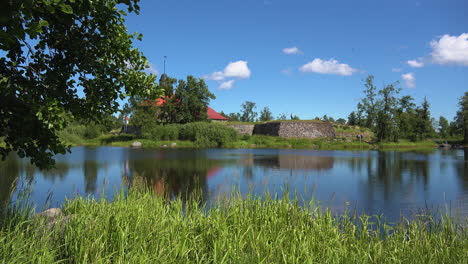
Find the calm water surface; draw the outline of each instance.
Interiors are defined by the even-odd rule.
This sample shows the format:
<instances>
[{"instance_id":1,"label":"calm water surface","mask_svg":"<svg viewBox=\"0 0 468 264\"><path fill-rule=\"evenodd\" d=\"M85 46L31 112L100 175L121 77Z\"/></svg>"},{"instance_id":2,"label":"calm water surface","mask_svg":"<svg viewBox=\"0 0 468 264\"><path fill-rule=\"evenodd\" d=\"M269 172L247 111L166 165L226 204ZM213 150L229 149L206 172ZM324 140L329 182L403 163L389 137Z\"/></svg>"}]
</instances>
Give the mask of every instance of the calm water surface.
<instances>
[{"instance_id":1,"label":"calm water surface","mask_svg":"<svg viewBox=\"0 0 468 264\"><path fill-rule=\"evenodd\" d=\"M205 201L209 203L214 201L222 195L229 195L234 186L244 194L250 193L261 195L267 191L284 195L297 195L306 200L313 199L339 213L348 206L369 214L383 213L388 219L394 221L401 215L411 216L419 210L427 208L432 209L451 207L463 217L468 216L468 150L431 150L423 152L290 150L266 149L162 149L154 150L108 147L89 148L85 147L74 147L71 154L56 156L57 168L49 171L41 171L31 166L27 160L20 159L12 155L5 161L0 163L0 204L13 203L21 187L31 184L31 201L41 209L49 198L52 207L62 204L66 197L70 198L79 195L105 196L110 199L114 193L122 188L128 188L128 182L138 175L142 176L159 195L166 191L174 196L181 195L185 197L201 187ZM12 196L9 188L15 182L17 187Z\"/></svg>"}]
</instances>

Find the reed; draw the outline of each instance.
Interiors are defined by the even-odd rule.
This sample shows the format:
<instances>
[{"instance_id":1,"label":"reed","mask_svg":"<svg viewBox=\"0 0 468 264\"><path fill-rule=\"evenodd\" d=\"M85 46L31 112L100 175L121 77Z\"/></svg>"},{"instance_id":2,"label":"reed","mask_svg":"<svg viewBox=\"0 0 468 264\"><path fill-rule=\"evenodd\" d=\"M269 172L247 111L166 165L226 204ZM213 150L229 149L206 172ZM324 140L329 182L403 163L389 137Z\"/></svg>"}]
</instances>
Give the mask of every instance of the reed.
<instances>
[{"instance_id":1,"label":"reed","mask_svg":"<svg viewBox=\"0 0 468 264\"><path fill-rule=\"evenodd\" d=\"M112 201L76 198L65 203L63 209L67 221L63 228L51 228L45 221L33 216L29 209L15 209L2 218L0 230L0 263L466 263L468 256L468 236L465 222L458 222L448 216L439 217L421 216L392 225L383 222L380 217L358 216L347 214L335 216L329 210L317 208L313 203L302 208L297 201L285 197L278 200L267 196L261 199L250 196L231 195L216 202L216 206L205 207L197 198L169 200L156 195L144 187L132 188L126 195L122 192Z\"/></svg>"}]
</instances>

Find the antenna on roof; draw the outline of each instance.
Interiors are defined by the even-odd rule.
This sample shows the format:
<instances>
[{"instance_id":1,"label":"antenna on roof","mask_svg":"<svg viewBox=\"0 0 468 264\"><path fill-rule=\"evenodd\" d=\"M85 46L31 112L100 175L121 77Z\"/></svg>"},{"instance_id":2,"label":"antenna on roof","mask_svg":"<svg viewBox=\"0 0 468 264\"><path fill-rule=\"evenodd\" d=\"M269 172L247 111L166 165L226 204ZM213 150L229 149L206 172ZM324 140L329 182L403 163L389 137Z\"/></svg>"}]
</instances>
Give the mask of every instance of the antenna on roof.
<instances>
[{"instance_id":1,"label":"antenna on roof","mask_svg":"<svg viewBox=\"0 0 468 264\"><path fill-rule=\"evenodd\" d=\"M164 56L164 75L166 72L166 62L167 56Z\"/></svg>"}]
</instances>

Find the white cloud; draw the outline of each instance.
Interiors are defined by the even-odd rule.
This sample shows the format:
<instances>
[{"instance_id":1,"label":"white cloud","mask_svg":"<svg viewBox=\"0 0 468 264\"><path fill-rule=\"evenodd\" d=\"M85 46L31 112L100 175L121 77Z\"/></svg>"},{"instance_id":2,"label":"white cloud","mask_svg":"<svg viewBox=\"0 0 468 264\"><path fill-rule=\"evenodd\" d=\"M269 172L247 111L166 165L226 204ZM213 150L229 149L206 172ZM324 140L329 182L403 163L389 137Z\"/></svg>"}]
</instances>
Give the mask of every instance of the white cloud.
<instances>
[{"instance_id":1,"label":"white cloud","mask_svg":"<svg viewBox=\"0 0 468 264\"><path fill-rule=\"evenodd\" d=\"M284 51L282 52L289 55L296 54L302 54L302 51L300 50L295 46L290 48L285 48L281 51Z\"/></svg>"},{"instance_id":2,"label":"white cloud","mask_svg":"<svg viewBox=\"0 0 468 264\"><path fill-rule=\"evenodd\" d=\"M416 80L415 79L414 73L405 73L407 74L402 74L401 77L405 82L405 83L408 88L415 88L416 84L415 83Z\"/></svg>"},{"instance_id":3,"label":"white cloud","mask_svg":"<svg viewBox=\"0 0 468 264\"><path fill-rule=\"evenodd\" d=\"M251 72L248 66L248 61L238 60L240 61L231 62L225 67L223 71L216 71L211 74L203 76L204 79L217 81L221 85L219 85L218 89L223 90L228 90L232 88L235 81L233 79L245 79L251 77Z\"/></svg>"},{"instance_id":4,"label":"white cloud","mask_svg":"<svg viewBox=\"0 0 468 264\"><path fill-rule=\"evenodd\" d=\"M463 65L468 66L468 33L463 33L459 36L444 35L437 40L434 40L430 42L432 49L431 58L434 63L443 64Z\"/></svg>"},{"instance_id":5,"label":"white cloud","mask_svg":"<svg viewBox=\"0 0 468 264\"><path fill-rule=\"evenodd\" d=\"M227 77L242 78L249 78L251 74L251 72L249 68L248 67L247 63L249 62L240 60L241 61L231 62L229 63L224 70L224 76Z\"/></svg>"},{"instance_id":6,"label":"white cloud","mask_svg":"<svg viewBox=\"0 0 468 264\"><path fill-rule=\"evenodd\" d=\"M313 72L323 74L333 74L345 76L349 76L358 70L353 68L347 64L340 63L334 59L327 60L323 60L319 58L315 58L314 60L300 67L301 72Z\"/></svg>"},{"instance_id":7,"label":"white cloud","mask_svg":"<svg viewBox=\"0 0 468 264\"><path fill-rule=\"evenodd\" d=\"M234 80L230 80L228 81L223 82L219 85L218 89L223 90L228 90L232 88L235 81Z\"/></svg>"},{"instance_id":8,"label":"white cloud","mask_svg":"<svg viewBox=\"0 0 468 264\"><path fill-rule=\"evenodd\" d=\"M225 67L223 71L216 71L211 74L203 77L206 79L218 81L221 81L227 78L238 78L240 79L249 78L251 74L251 72L247 64L249 63L246 61L240 60L235 62L231 62Z\"/></svg>"},{"instance_id":9,"label":"white cloud","mask_svg":"<svg viewBox=\"0 0 468 264\"><path fill-rule=\"evenodd\" d=\"M400 68L392 68L392 72L401 72L402 69Z\"/></svg>"},{"instance_id":10,"label":"white cloud","mask_svg":"<svg viewBox=\"0 0 468 264\"><path fill-rule=\"evenodd\" d=\"M421 61L421 59L416 59L418 60L411 60L407 61L407 64L411 67L416 68L420 68L424 66L424 62Z\"/></svg>"}]
</instances>

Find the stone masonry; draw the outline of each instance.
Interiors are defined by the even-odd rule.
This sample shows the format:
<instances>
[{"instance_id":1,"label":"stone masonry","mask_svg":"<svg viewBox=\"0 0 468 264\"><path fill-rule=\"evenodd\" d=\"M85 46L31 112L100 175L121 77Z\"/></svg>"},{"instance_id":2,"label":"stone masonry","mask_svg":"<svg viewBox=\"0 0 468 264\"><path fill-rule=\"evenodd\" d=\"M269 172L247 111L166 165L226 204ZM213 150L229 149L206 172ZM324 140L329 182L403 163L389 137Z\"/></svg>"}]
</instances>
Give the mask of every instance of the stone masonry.
<instances>
[{"instance_id":1,"label":"stone masonry","mask_svg":"<svg viewBox=\"0 0 468 264\"><path fill-rule=\"evenodd\" d=\"M257 135L262 135L277 136L287 138L309 138L326 137L335 138L335 130L332 124L327 122L314 121L308 122L301 121L295 122L283 122L271 122L260 124L244 124L228 125L237 130L242 134Z\"/></svg>"}]
</instances>

